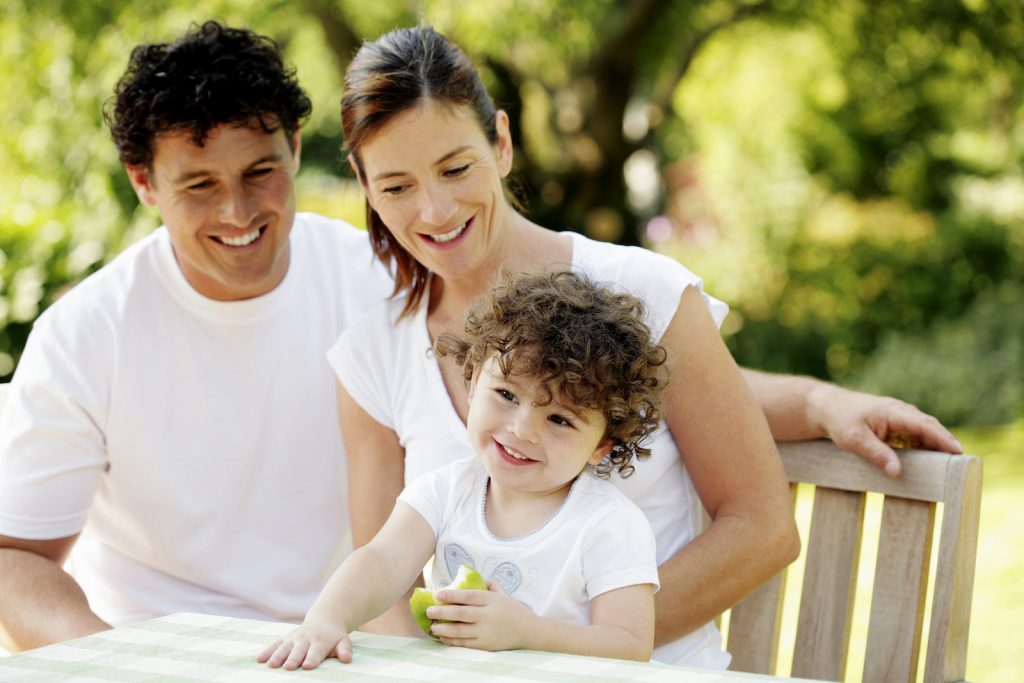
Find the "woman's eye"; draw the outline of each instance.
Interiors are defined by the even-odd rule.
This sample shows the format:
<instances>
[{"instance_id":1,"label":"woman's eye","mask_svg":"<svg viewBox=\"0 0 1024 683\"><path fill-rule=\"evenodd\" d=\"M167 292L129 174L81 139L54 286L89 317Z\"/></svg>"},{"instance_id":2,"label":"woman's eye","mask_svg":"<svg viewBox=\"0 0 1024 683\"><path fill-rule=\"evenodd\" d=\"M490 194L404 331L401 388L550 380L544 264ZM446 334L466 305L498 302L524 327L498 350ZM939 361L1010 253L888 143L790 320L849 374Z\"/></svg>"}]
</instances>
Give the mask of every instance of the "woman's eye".
<instances>
[{"instance_id":1,"label":"woman's eye","mask_svg":"<svg viewBox=\"0 0 1024 683\"><path fill-rule=\"evenodd\" d=\"M393 195L397 195L401 193L405 189L405 185L398 185L394 186L390 186L382 188L381 192L385 194Z\"/></svg>"},{"instance_id":2,"label":"woman's eye","mask_svg":"<svg viewBox=\"0 0 1024 683\"><path fill-rule=\"evenodd\" d=\"M463 174L468 170L469 166L470 165L466 164L465 165L445 171L445 175L449 177L457 177Z\"/></svg>"}]
</instances>

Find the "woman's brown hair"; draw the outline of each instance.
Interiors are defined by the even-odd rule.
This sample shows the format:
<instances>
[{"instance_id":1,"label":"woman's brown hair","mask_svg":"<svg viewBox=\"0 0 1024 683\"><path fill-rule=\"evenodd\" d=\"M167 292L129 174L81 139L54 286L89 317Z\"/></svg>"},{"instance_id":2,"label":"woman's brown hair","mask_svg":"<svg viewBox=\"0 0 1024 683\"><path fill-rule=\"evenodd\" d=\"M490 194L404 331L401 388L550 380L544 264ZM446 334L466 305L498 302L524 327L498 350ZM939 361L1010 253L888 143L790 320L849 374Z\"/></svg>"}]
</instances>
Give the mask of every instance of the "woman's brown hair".
<instances>
[{"instance_id":1,"label":"woman's brown hair","mask_svg":"<svg viewBox=\"0 0 1024 683\"><path fill-rule=\"evenodd\" d=\"M495 106L468 57L453 43L430 27L396 29L375 41L364 43L348 66L341 103L341 121L346 150L361 180L365 181L364 167L359 153L360 147L387 125L394 117L428 100L452 107L466 106L471 110L489 142L493 145L498 141L495 118ZM374 252L389 269L396 281L392 296L408 291L408 297L402 312L403 318L417 308L426 292L430 272L392 238L380 217L366 202L367 225Z\"/></svg>"}]
</instances>

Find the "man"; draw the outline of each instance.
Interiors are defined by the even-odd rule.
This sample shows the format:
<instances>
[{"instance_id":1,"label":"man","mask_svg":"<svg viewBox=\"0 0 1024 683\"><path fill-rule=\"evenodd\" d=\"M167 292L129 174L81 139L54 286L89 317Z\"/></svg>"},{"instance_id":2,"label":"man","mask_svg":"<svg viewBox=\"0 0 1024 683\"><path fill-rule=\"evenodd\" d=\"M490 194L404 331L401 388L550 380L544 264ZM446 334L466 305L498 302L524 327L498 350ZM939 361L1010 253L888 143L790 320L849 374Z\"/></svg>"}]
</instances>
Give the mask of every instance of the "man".
<instances>
[{"instance_id":1,"label":"man","mask_svg":"<svg viewBox=\"0 0 1024 683\"><path fill-rule=\"evenodd\" d=\"M271 40L209 21L172 44L141 45L134 50L108 118L123 163L141 202L158 208L166 225L133 246L61 298L37 320L10 389L0 423L0 647L18 651L116 626L181 610L298 622L350 547L344 450L335 415L334 378L323 354L349 322L388 296L393 282L373 260L367 235L339 222L296 212L293 183L300 156L299 128L311 105ZM880 439L895 429L918 436L930 447L956 451L960 446L936 421L902 402L852 392L812 380L747 372L747 379L767 414L776 439L829 436L882 466L899 463ZM74 579L62 568L73 547Z\"/></svg>"},{"instance_id":2,"label":"man","mask_svg":"<svg viewBox=\"0 0 1024 683\"><path fill-rule=\"evenodd\" d=\"M36 323L15 378L0 427L0 618L8 649L23 649L170 612L190 610L278 619L300 619L337 563L349 550L344 450L337 425L333 375L323 354L348 321L390 293L391 279L373 260L366 234L342 223L295 212L294 180L300 158L300 126L312 105L269 39L209 22L170 45L144 45L135 49L107 116L125 168L141 202L158 208L166 225L127 250L48 309ZM74 544L75 580L60 568Z\"/></svg>"}]
</instances>

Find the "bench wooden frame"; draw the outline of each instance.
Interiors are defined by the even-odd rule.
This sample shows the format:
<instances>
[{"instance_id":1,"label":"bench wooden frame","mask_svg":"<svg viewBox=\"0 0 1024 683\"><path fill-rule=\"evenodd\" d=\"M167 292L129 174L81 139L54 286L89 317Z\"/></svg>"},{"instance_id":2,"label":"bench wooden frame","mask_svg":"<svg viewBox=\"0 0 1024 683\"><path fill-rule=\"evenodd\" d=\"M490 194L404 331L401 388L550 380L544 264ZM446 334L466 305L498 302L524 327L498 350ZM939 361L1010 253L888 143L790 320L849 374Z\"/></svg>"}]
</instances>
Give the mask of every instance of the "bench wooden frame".
<instances>
[{"instance_id":1,"label":"bench wooden frame","mask_svg":"<svg viewBox=\"0 0 1024 683\"><path fill-rule=\"evenodd\" d=\"M845 674L866 493L873 492L884 496L867 640L863 681L916 681L937 503L943 507L923 681L944 683L964 680L979 521L982 468L980 457L911 450L902 451L903 476L893 480L867 462L825 441L778 444L794 492L798 482L815 485L810 534L803 540L807 558L801 595L791 676L840 681ZM733 670L775 675L786 572L782 572L731 610L727 647L733 655Z\"/></svg>"}]
</instances>

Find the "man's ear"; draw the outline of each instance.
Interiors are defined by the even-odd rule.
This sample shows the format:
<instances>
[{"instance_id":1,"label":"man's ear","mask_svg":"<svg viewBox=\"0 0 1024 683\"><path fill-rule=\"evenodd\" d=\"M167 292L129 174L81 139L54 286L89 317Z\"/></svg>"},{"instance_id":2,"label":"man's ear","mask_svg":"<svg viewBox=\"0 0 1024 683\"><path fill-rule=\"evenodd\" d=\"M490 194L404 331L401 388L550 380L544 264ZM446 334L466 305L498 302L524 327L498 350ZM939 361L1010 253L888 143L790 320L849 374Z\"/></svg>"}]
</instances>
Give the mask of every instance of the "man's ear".
<instances>
[{"instance_id":1,"label":"man's ear","mask_svg":"<svg viewBox=\"0 0 1024 683\"><path fill-rule=\"evenodd\" d=\"M588 461L591 465L598 466L610 452L614 445L611 440L605 439L600 442Z\"/></svg>"},{"instance_id":2,"label":"man's ear","mask_svg":"<svg viewBox=\"0 0 1024 683\"><path fill-rule=\"evenodd\" d=\"M301 129L297 128L292 135L291 146L293 159L294 173L298 174L301 164L301 151L302 147L301 134Z\"/></svg>"},{"instance_id":3,"label":"man's ear","mask_svg":"<svg viewBox=\"0 0 1024 683\"><path fill-rule=\"evenodd\" d=\"M495 115L495 125L497 136L497 161L501 177L506 177L511 171L513 160L513 147L510 128L510 123L508 115L504 110L498 110Z\"/></svg>"},{"instance_id":4,"label":"man's ear","mask_svg":"<svg viewBox=\"0 0 1024 683\"><path fill-rule=\"evenodd\" d=\"M138 198L144 205L151 206L155 206L156 202L154 194L154 185L152 181L150 170L144 165L126 165L124 166L127 173L131 184Z\"/></svg>"}]
</instances>

